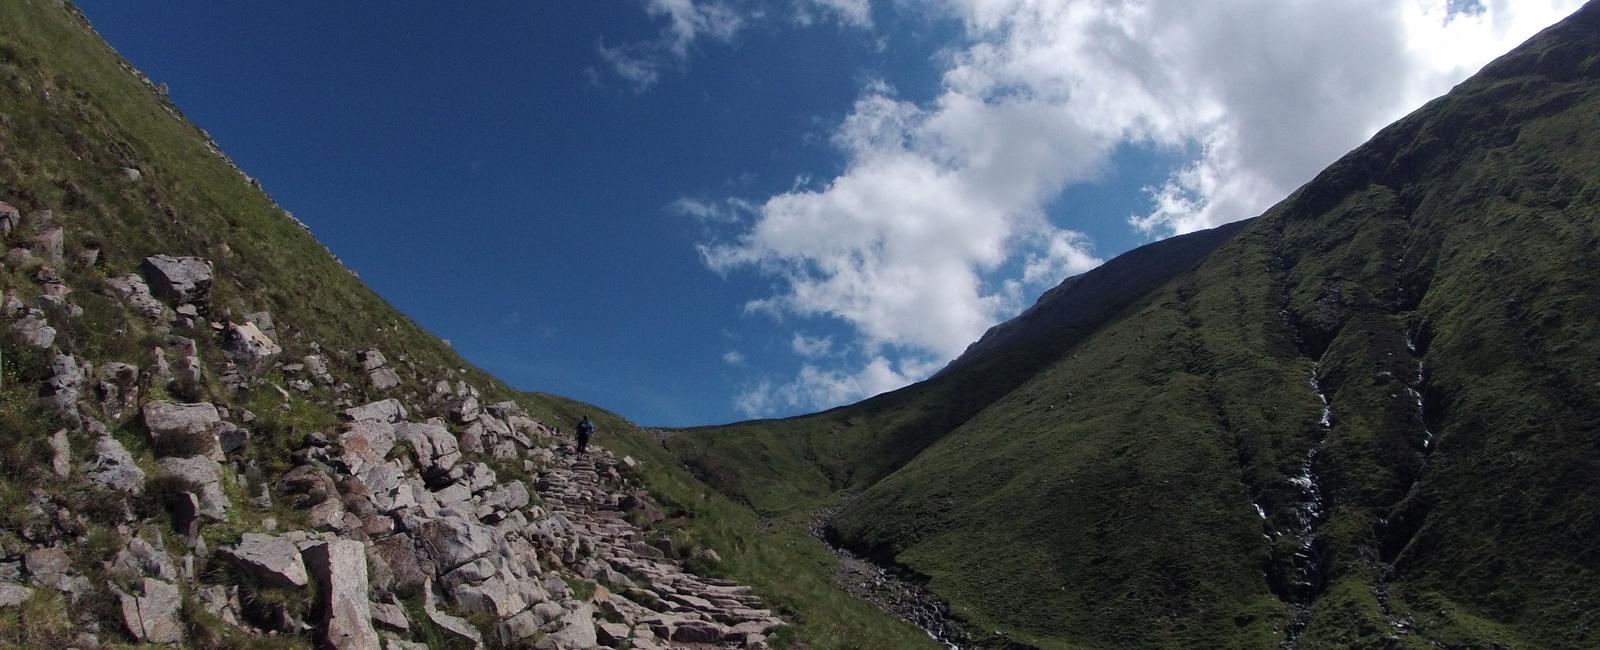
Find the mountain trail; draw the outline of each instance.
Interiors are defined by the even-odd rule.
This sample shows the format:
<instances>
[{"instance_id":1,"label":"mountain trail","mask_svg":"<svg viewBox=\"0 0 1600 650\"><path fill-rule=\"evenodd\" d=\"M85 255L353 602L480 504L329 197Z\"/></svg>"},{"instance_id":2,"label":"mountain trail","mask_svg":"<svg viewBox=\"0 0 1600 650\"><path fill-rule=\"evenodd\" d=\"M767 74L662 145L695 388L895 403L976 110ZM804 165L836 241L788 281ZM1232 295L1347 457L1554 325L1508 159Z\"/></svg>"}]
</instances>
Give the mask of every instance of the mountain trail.
<instances>
[{"instance_id":1,"label":"mountain trail","mask_svg":"<svg viewBox=\"0 0 1600 650\"><path fill-rule=\"evenodd\" d=\"M633 462L627 457L620 464L611 452L594 446L582 457L563 446L536 481L537 491L552 514L563 516L571 523L569 542L582 546L592 557L576 566L579 573L621 589L606 600L603 611L648 627L670 647L764 647L764 634L783 625L747 587L731 581L697 576L670 557L670 545L663 540L650 540L646 530L630 522L627 513L630 502L640 502L641 495L623 493L617 468ZM633 648L655 647L634 642Z\"/></svg>"}]
</instances>

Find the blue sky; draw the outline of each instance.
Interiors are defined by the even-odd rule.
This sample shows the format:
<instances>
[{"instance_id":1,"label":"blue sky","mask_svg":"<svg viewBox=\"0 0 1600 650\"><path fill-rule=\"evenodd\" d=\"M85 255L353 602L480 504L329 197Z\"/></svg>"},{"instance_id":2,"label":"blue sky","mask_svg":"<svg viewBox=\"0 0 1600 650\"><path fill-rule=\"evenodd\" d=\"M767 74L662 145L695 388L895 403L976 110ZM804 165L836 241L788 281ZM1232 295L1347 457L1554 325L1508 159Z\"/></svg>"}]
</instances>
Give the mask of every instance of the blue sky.
<instances>
[{"instance_id":1,"label":"blue sky","mask_svg":"<svg viewBox=\"0 0 1600 650\"><path fill-rule=\"evenodd\" d=\"M658 0L554 3L387 3L381 12L353 3L138 3L80 0L79 5L109 42L155 81L168 83L175 103L381 295L485 369L520 388L560 393L610 408L646 425L685 425L800 413L852 401L925 377L993 323L1015 313L1056 282L1145 241L1254 215L1369 135L1577 6L1574 1L1494 2L1163 2L1126 6L1108 2L788 0Z\"/></svg>"}]
</instances>

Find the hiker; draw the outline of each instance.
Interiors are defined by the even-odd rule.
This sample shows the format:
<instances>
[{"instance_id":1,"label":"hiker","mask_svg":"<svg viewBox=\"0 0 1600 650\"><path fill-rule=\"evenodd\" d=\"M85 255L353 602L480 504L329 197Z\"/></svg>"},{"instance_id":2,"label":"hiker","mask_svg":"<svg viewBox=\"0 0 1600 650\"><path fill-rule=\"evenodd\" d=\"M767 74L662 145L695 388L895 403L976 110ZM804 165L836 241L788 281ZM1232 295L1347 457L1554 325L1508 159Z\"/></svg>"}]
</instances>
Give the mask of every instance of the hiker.
<instances>
[{"instance_id":1,"label":"hiker","mask_svg":"<svg viewBox=\"0 0 1600 650\"><path fill-rule=\"evenodd\" d=\"M577 426L577 446L576 450L577 454L582 455L585 451L594 432L595 426L587 414Z\"/></svg>"}]
</instances>

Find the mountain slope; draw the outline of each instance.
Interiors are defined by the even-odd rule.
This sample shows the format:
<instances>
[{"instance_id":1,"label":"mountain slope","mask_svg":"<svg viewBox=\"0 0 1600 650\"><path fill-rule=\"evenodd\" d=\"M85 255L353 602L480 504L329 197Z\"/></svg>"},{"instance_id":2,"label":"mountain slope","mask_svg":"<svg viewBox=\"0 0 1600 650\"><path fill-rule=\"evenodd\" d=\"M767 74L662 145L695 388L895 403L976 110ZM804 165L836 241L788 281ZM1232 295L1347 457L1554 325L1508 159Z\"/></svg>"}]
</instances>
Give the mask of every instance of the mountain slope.
<instances>
[{"instance_id":1,"label":"mountain slope","mask_svg":"<svg viewBox=\"0 0 1600 650\"><path fill-rule=\"evenodd\" d=\"M1600 531L1600 388L1591 369L1600 349L1600 128L1600 5L1591 3L1440 98L1377 134L1184 272L1066 344L1062 353L846 503L833 523L840 540L927 576L931 588L976 625L1040 647L1498 647L1585 648L1600 645L1600 583L1594 579ZM733 459L747 476L765 472L748 439L758 424L697 433L685 455L701 469ZM824 414L834 421L870 423L869 402Z\"/></svg>"},{"instance_id":2,"label":"mountain slope","mask_svg":"<svg viewBox=\"0 0 1600 650\"><path fill-rule=\"evenodd\" d=\"M837 490L865 487L889 474L929 445L1019 385L1150 290L1187 271L1246 224L1241 222L1148 244L1120 256L1045 293L1035 305L1013 320L995 327L932 379L848 407L800 417L674 431L667 444L696 472L723 491L766 512L778 512L800 505L810 505Z\"/></svg>"},{"instance_id":3,"label":"mountain slope","mask_svg":"<svg viewBox=\"0 0 1600 650\"><path fill-rule=\"evenodd\" d=\"M754 586L749 600L719 595L726 602L765 602L787 624L769 641L815 647L932 647L918 631L831 587L832 555L805 535L766 534L750 511L709 491L665 456L649 434L613 415L557 397L517 392L477 369L369 290L98 37L70 6L56 0L0 2L0 233L8 250L0 267L0 633L0 647L98 647L181 637L193 647L305 648L333 630L312 587L335 582L325 575L298 589L245 576L221 554L255 533L275 533L309 542L362 542L416 553L434 589L405 583L371 555L371 584L340 592L340 604L400 603L411 626L402 636L437 649L464 645L437 622L455 615L493 644L594 630L600 623L640 622L641 610L619 611L627 597L587 552L565 558L556 544L593 550L632 534L675 550L644 569L697 584L695 598L718 590L675 567ZM574 418L588 412L601 422L600 444L640 463L613 476L606 454L581 463L556 455ZM435 550L483 552L485 539L514 552L481 561L517 576L521 594L489 593L485 576L462 577ZM156 255L202 257L211 279L179 292L165 292L147 258ZM391 466L421 503L378 511L366 468ZM388 425L412 432L389 453L366 456L355 430ZM638 498L669 519L594 525L623 513L610 501L639 488ZM163 408L216 418L202 430L164 437ZM374 401L407 407L397 422L376 424L341 412ZM763 624L735 634L731 620L692 627L726 645L762 632ZM564 528L538 501L600 500L562 515L590 529ZM470 532L468 543L405 541L442 526ZM634 647L686 625L635 625ZM208 512L186 526L185 493L203 496ZM560 618L534 628L518 601ZM424 591L437 597L441 618L426 611ZM633 549L609 555L632 561L652 551ZM549 536L511 526L520 518ZM692 600L684 612L711 612ZM539 484L583 488L558 493Z\"/></svg>"}]
</instances>

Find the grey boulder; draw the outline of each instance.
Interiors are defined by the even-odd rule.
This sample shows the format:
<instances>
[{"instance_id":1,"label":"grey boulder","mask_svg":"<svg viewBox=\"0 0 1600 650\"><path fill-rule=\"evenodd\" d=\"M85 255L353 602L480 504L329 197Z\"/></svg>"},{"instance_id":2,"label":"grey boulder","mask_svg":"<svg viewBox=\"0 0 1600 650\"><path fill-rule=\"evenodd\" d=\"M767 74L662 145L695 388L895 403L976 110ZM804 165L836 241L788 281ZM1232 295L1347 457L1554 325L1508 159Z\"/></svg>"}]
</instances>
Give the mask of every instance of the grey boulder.
<instances>
[{"instance_id":1,"label":"grey boulder","mask_svg":"<svg viewBox=\"0 0 1600 650\"><path fill-rule=\"evenodd\" d=\"M308 576L299 548L287 538L257 533L245 533L239 543L232 547L221 549L219 554L263 583L278 587L291 588L305 587L308 583Z\"/></svg>"},{"instance_id":2,"label":"grey boulder","mask_svg":"<svg viewBox=\"0 0 1600 650\"><path fill-rule=\"evenodd\" d=\"M254 376L268 367L282 353L282 349L253 322L246 322L242 324L230 323L224 331L222 342L222 348L225 356L232 361L241 373L247 376Z\"/></svg>"},{"instance_id":3,"label":"grey boulder","mask_svg":"<svg viewBox=\"0 0 1600 650\"><path fill-rule=\"evenodd\" d=\"M324 646L340 650L380 650L381 640L372 625L365 550L362 543L354 540L337 540L311 544L302 551L302 556L311 573L316 576L318 589L318 609L322 624L321 636Z\"/></svg>"},{"instance_id":4,"label":"grey boulder","mask_svg":"<svg viewBox=\"0 0 1600 650\"><path fill-rule=\"evenodd\" d=\"M80 468L89 481L107 488L130 494L140 494L144 491L145 473L138 467L130 453L112 436L102 436L97 440L93 455Z\"/></svg>"},{"instance_id":5,"label":"grey boulder","mask_svg":"<svg viewBox=\"0 0 1600 650\"><path fill-rule=\"evenodd\" d=\"M199 257L177 257L165 255L156 255L144 259L141 269L155 295L166 299L175 304L206 303L212 284L212 270L209 262Z\"/></svg>"},{"instance_id":6,"label":"grey boulder","mask_svg":"<svg viewBox=\"0 0 1600 650\"><path fill-rule=\"evenodd\" d=\"M146 577L142 582L143 595L118 594L125 624L130 634L142 642L163 644L180 642L184 639L183 628L179 615L182 605L182 595L175 585Z\"/></svg>"},{"instance_id":7,"label":"grey boulder","mask_svg":"<svg viewBox=\"0 0 1600 650\"><path fill-rule=\"evenodd\" d=\"M219 521L225 520L227 511L231 505L221 486L221 466L215 461L202 455L183 458L171 457L158 460L158 468L163 476L177 479L189 484L197 492L198 502L198 514Z\"/></svg>"}]
</instances>

